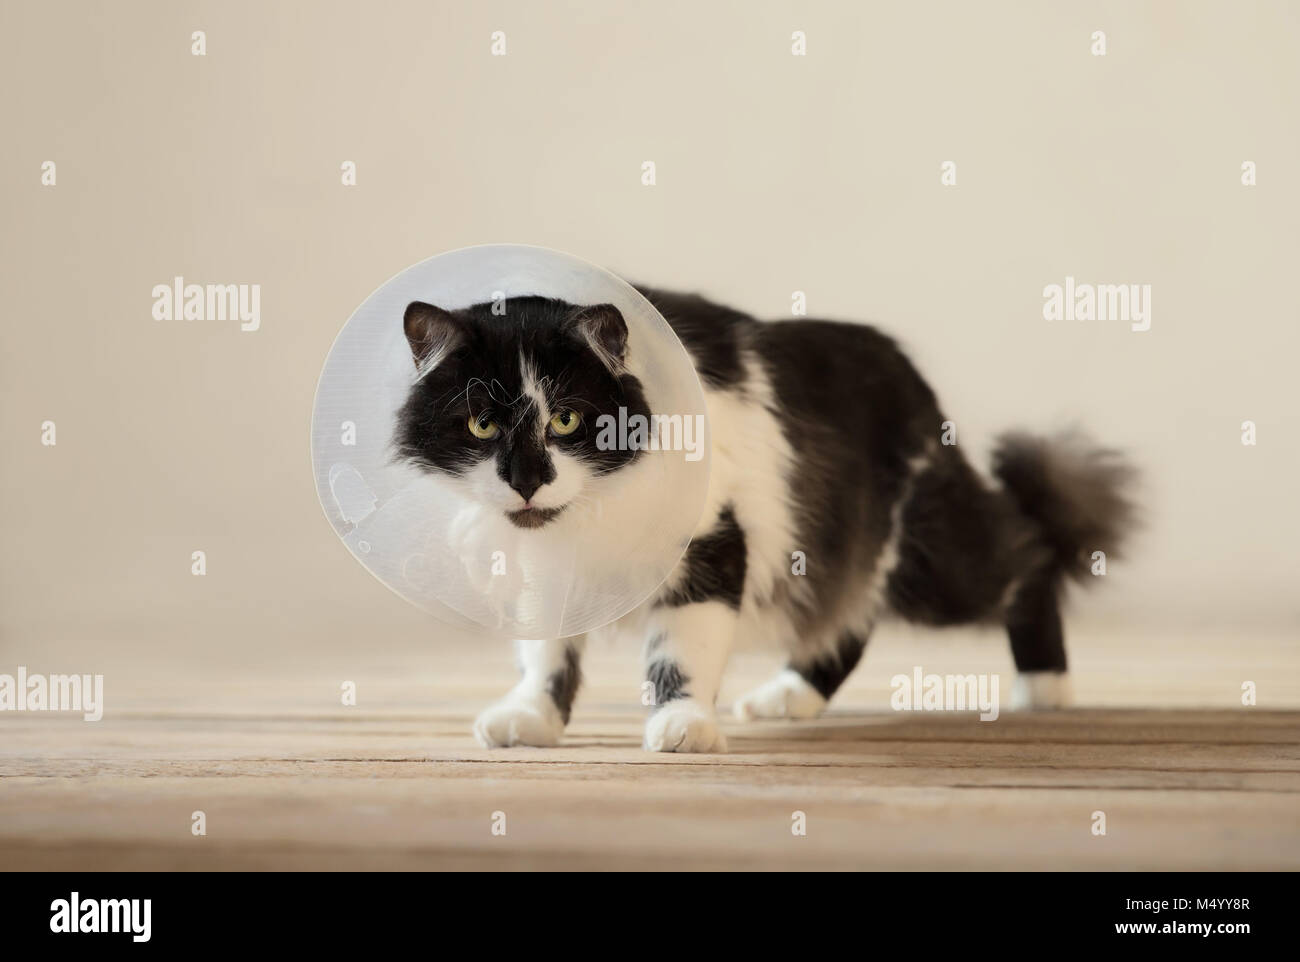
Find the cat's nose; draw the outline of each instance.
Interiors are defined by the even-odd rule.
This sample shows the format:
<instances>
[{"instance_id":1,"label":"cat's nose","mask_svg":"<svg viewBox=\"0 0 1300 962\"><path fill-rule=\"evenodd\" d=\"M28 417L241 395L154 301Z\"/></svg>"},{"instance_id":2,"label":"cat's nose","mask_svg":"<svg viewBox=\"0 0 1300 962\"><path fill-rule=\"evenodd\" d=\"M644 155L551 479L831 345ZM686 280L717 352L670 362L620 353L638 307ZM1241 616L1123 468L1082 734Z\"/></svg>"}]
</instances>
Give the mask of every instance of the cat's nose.
<instances>
[{"instance_id":1,"label":"cat's nose","mask_svg":"<svg viewBox=\"0 0 1300 962\"><path fill-rule=\"evenodd\" d=\"M540 486L538 483L531 481L523 481L525 482L513 483L510 486L527 502Z\"/></svg>"},{"instance_id":2,"label":"cat's nose","mask_svg":"<svg viewBox=\"0 0 1300 962\"><path fill-rule=\"evenodd\" d=\"M514 490L527 502L540 487L555 479L555 472L544 453L526 445L521 445L512 452L507 472L502 475L509 485Z\"/></svg>"}]
</instances>

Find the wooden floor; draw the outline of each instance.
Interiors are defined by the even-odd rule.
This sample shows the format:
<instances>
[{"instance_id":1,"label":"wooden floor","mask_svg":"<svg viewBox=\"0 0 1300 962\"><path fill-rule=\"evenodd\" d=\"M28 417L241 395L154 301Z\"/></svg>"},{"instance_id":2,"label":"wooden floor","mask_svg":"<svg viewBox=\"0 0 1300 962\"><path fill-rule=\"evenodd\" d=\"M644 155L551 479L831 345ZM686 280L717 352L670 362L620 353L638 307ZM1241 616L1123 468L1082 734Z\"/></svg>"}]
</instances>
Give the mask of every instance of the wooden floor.
<instances>
[{"instance_id":1,"label":"wooden floor","mask_svg":"<svg viewBox=\"0 0 1300 962\"><path fill-rule=\"evenodd\" d=\"M1095 645L1077 661L1081 701L1098 707L978 721L973 714L888 711L888 678L916 663L940 672L963 659L961 645L885 650L826 718L811 723L727 723L728 756L661 756L641 751L634 658L621 652L596 652L566 743L558 749L479 750L468 734L474 712L510 682L509 655L408 655L372 667L358 680L358 707L338 705L339 673L331 663L223 676L214 669L117 671L109 710L98 724L49 713L2 713L0 727L0 864L9 869L1242 869L1300 869L1300 701L1292 649L1261 645L1252 666L1260 684L1275 671L1271 706L1239 707L1239 676L1212 644L1172 669L1164 658L1183 648L1171 639L1168 653L1156 644L1118 670L1129 644ZM767 658L740 657L723 701L771 670ZM206 837L190 833L194 811L206 813ZM1001 648L983 649L991 666L1007 670ZM1150 708L1130 708L1146 677ZM806 815L806 836L791 833L796 811ZM1106 835L1091 831L1097 811L1105 813Z\"/></svg>"}]
</instances>

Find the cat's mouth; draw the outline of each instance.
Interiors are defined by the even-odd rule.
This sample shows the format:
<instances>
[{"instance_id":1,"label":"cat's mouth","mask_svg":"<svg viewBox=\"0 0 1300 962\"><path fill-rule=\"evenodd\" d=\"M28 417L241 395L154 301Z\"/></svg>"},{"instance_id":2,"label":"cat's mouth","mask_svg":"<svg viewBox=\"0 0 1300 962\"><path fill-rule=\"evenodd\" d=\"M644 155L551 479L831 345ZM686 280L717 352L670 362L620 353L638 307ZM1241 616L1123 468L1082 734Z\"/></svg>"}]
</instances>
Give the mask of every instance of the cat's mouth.
<instances>
[{"instance_id":1,"label":"cat's mouth","mask_svg":"<svg viewBox=\"0 0 1300 962\"><path fill-rule=\"evenodd\" d=\"M518 510L505 512L508 519L517 527L526 529L531 528L539 528L553 520L564 511L565 506L559 507L528 507Z\"/></svg>"}]
</instances>

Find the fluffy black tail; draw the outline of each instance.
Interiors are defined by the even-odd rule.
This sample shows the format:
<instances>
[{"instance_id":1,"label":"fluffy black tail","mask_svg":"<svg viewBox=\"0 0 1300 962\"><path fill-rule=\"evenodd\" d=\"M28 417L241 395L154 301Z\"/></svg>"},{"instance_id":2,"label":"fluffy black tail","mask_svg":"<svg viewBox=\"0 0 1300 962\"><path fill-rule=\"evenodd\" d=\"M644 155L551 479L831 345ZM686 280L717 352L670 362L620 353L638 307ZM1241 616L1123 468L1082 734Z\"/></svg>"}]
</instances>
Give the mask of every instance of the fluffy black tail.
<instances>
[{"instance_id":1,"label":"fluffy black tail","mask_svg":"<svg viewBox=\"0 0 1300 962\"><path fill-rule=\"evenodd\" d=\"M1072 431L1045 438L1014 432L999 437L993 453L993 472L1021 512L1037 524L1051 554L1048 563L1052 577L1064 576L1090 582L1092 552L1101 550L1109 558L1120 554L1124 537L1133 522L1134 508L1126 493L1137 477L1134 468L1116 451L1097 446L1081 433Z\"/></svg>"}]
</instances>

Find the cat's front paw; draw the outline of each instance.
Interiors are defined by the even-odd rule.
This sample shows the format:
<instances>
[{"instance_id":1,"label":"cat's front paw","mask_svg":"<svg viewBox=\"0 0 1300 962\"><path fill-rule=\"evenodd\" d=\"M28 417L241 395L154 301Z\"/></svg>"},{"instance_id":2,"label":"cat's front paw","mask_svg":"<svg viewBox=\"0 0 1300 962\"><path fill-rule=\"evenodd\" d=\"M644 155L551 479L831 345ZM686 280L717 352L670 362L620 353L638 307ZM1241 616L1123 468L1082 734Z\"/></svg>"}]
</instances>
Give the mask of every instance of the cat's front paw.
<instances>
[{"instance_id":1,"label":"cat's front paw","mask_svg":"<svg viewBox=\"0 0 1300 962\"><path fill-rule=\"evenodd\" d=\"M827 705L827 699L794 670L786 669L775 677L737 700L733 706L733 713L739 718L746 721L771 718L810 719L819 716Z\"/></svg>"},{"instance_id":2,"label":"cat's front paw","mask_svg":"<svg viewBox=\"0 0 1300 962\"><path fill-rule=\"evenodd\" d=\"M546 747L557 745L565 727L559 712L547 694L530 697L512 693L483 711L476 719L473 727L475 738L485 748L508 747L518 745Z\"/></svg>"},{"instance_id":3,"label":"cat's front paw","mask_svg":"<svg viewBox=\"0 0 1300 962\"><path fill-rule=\"evenodd\" d=\"M727 749L726 741L718 726L715 713L691 699L681 699L667 703L658 709L647 722L644 746L650 751L705 753L725 753Z\"/></svg>"}]
</instances>

